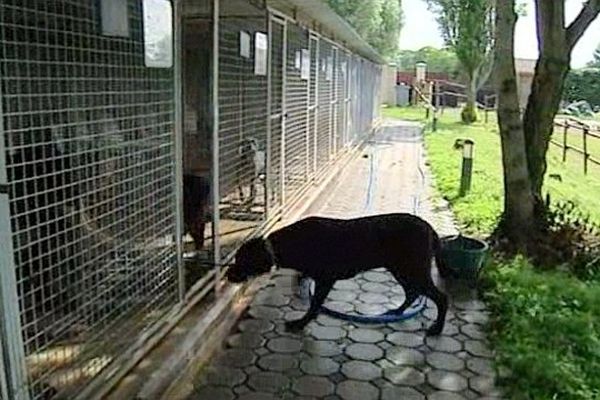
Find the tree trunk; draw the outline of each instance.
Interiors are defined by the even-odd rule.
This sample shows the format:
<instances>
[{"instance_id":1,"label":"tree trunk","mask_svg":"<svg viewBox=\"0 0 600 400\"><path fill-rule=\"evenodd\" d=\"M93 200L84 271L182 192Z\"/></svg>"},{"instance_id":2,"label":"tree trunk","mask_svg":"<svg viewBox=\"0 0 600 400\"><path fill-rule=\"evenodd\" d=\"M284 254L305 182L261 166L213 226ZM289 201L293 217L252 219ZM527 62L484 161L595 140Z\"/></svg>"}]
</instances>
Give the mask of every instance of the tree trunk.
<instances>
[{"instance_id":1,"label":"tree trunk","mask_svg":"<svg viewBox=\"0 0 600 400\"><path fill-rule=\"evenodd\" d=\"M467 98L465 107L461 114L461 118L464 123L469 124L473 123L477 121L477 109L476 105L477 95L477 78L475 73L469 74L469 76L466 91Z\"/></svg>"},{"instance_id":2,"label":"tree trunk","mask_svg":"<svg viewBox=\"0 0 600 400\"><path fill-rule=\"evenodd\" d=\"M546 158L550 140L553 132L553 123L560 104L565 79L569 70L571 49L568 43L567 32L565 25L565 14L564 1L554 1L536 0L537 31L540 55L537 64L524 119L529 171L533 194L541 206L542 203L542 187L547 167Z\"/></svg>"},{"instance_id":3,"label":"tree trunk","mask_svg":"<svg viewBox=\"0 0 600 400\"><path fill-rule=\"evenodd\" d=\"M553 54L546 54L540 57L536 68L536 72L524 118L524 123L528 164L533 194L539 202L542 198L542 188L547 167L546 157L554 125L554 119L559 109L565 80L569 70L570 59L564 48L557 47Z\"/></svg>"},{"instance_id":4,"label":"tree trunk","mask_svg":"<svg viewBox=\"0 0 600 400\"><path fill-rule=\"evenodd\" d=\"M514 0L498 0L497 4L496 25L497 29L496 38L496 73L498 94L498 116L502 148L502 158L504 175L505 199L504 197L503 233L519 248L524 250L534 231L534 199L532 194L525 143L525 136L519 107L517 81L514 59L514 33L517 16L514 9Z\"/></svg>"}]
</instances>

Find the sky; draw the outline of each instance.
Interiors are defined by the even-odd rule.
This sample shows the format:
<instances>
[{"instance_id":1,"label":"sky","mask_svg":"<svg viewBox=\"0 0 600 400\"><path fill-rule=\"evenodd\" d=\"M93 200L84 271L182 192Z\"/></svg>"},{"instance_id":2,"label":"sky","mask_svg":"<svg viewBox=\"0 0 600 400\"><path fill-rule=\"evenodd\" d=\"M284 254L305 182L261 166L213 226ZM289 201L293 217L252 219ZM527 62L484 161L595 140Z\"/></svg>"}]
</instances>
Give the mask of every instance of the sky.
<instances>
[{"instance_id":1,"label":"sky","mask_svg":"<svg viewBox=\"0 0 600 400\"><path fill-rule=\"evenodd\" d=\"M443 47L443 42L434 15L429 11L425 0L403 0L404 24L400 40L400 49L416 50L426 46ZM537 45L534 0L527 0L527 15L518 19L516 30L515 51L516 57L534 59L538 56ZM600 43L600 19L593 22L574 50L572 58L572 67L577 68L583 67L592 59L594 51ZM583 0L566 0L566 13L567 23L575 18L582 6Z\"/></svg>"}]
</instances>

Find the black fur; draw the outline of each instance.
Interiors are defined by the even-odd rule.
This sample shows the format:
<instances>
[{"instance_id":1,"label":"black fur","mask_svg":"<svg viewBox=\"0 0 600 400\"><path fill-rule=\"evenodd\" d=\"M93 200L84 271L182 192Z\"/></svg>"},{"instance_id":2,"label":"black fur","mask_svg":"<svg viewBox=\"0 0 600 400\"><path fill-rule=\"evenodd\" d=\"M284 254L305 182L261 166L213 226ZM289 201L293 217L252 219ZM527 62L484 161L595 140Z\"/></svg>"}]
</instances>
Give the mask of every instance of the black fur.
<instances>
[{"instance_id":1,"label":"black fur","mask_svg":"<svg viewBox=\"0 0 600 400\"><path fill-rule=\"evenodd\" d=\"M227 278L233 282L241 282L255 276L268 272L276 260L278 267L293 269L315 281L315 291L308 312L300 319L285 324L289 330L301 330L318 314L320 308L336 281L350 278L363 271L383 267L388 269L405 290L407 300L398 308L399 313L405 310L422 294L428 297L437 305L438 313L435 323L428 329L428 334L437 335L443 331L447 309L447 297L435 287L431 274L432 259L435 258L441 277L448 277L449 271L442 262L440 255L440 241L438 235L428 223L420 218L409 214L388 214L345 220L317 217L309 217L272 233L268 238L275 253L275 261L271 256L263 239L254 239L244 244L236 255L235 263L227 272Z\"/></svg>"}]
</instances>

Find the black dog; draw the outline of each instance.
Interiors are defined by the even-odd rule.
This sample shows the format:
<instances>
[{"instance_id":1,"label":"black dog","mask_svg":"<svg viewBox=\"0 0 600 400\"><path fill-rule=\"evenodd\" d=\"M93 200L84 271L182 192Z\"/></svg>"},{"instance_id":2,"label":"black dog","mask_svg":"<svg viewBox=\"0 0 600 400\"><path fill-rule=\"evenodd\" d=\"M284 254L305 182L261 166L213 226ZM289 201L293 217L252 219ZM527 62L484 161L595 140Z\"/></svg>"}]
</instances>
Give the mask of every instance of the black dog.
<instances>
[{"instance_id":1,"label":"black dog","mask_svg":"<svg viewBox=\"0 0 600 400\"><path fill-rule=\"evenodd\" d=\"M405 302L395 311L403 312L421 295L427 296L436 304L438 312L436 321L427 331L427 335L439 335L443 330L447 308L447 297L434 286L431 274L432 259L435 258L441 277L449 276L449 271L442 263L440 255L440 241L438 235L428 223L418 217L408 214L389 214L346 220L317 217L309 217L272 233L269 237L250 240L241 247L236 255L235 263L227 272L227 278L233 282L241 282L257 275L269 272L272 266L293 269L315 281L315 290L308 312L300 319L288 322L286 328L293 331L302 330L318 313L320 308L336 281L351 278L361 272L375 268L386 267L404 288L406 295Z\"/></svg>"}]
</instances>

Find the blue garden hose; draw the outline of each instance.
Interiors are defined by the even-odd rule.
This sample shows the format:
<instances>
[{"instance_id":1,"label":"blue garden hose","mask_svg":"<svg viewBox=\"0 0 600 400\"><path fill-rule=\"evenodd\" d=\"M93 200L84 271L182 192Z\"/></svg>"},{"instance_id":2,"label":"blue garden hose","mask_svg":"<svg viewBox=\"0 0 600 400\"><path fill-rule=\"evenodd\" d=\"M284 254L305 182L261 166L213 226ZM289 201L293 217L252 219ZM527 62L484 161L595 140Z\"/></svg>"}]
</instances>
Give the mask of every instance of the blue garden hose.
<instances>
[{"instance_id":1,"label":"blue garden hose","mask_svg":"<svg viewBox=\"0 0 600 400\"><path fill-rule=\"evenodd\" d=\"M424 296L420 296L417 301L415 306L410 307L402 313L398 313L394 310L389 310L384 313L376 315L361 315L345 313L333 310L322 304L321 311L325 314L335 318L357 323L373 324L397 322L407 320L415 317L421 313L426 307L426 300ZM374 149L371 153L369 171L369 177L367 187L367 194L365 202L364 211L368 213L372 212L373 202L373 196L377 183L377 178L375 156L376 156L375 147L372 148ZM301 282L301 297L309 300L312 296L311 289L311 283L309 278L303 278ZM417 207L418 199L415 197L415 213Z\"/></svg>"}]
</instances>

